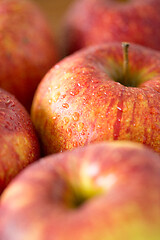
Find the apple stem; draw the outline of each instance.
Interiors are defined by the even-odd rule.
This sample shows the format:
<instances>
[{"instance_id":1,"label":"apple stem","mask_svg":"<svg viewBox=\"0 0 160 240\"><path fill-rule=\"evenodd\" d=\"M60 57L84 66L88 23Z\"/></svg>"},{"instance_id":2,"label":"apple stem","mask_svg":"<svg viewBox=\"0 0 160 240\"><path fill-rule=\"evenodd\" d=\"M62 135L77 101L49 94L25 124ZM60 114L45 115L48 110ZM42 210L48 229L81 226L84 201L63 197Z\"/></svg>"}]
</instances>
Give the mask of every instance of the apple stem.
<instances>
[{"instance_id":1,"label":"apple stem","mask_svg":"<svg viewBox=\"0 0 160 240\"><path fill-rule=\"evenodd\" d=\"M122 42L123 54L123 71L124 85L127 86L127 82L128 72L128 67L129 63L128 54L129 43L125 42Z\"/></svg>"}]
</instances>

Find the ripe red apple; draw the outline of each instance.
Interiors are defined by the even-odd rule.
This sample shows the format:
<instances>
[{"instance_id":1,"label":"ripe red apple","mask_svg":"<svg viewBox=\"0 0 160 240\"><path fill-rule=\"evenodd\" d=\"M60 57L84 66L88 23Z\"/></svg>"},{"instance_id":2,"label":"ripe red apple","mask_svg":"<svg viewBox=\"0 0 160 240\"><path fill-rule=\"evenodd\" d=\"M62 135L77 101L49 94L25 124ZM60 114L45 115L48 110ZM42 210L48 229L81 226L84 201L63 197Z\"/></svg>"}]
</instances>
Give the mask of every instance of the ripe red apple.
<instances>
[{"instance_id":1,"label":"ripe red apple","mask_svg":"<svg viewBox=\"0 0 160 240\"><path fill-rule=\"evenodd\" d=\"M6 189L2 194L0 208L0 239L5 240L20 240L24 239L35 240L65 240L73 238L77 240L118 240L122 239L143 240L160 240L160 158L158 154L148 149L141 144L113 141L115 142L103 142L52 155L44 158L28 167L19 174Z\"/></svg>"},{"instance_id":2,"label":"ripe red apple","mask_svg":"<svg viewBox=\"0 0 160 240\"><path fill-rule=\"evenodd\" d=\"M132 42L146 46L155 49L160 50L160 30L160 4L159 0L91 0L78 0L73 2L67 12L64 20L63 41L63 45L65 45L66 51L66 55L83 47L104 42L121 41L119 42L125 41Z\"/></svg>"},{"instance_id":3,"label":"ripe red apple","mask_svg":"<svg viewBox=\"0 0 160 240\"><path fill-rule=\"evenodd\" d=\"M66 150L70 150L76 147L86 145L92 142L96 142L106 140L128 140L143 143L154 149L155 151L160 152L160 52L143 47L139 45L131 44L128 50L128 57L129 65L125 64L127 57L120 43L109 43L84 49L63 59L51 69L41 82L38 87L34 97L31 113L31 117L41 140L45 154L49 154Z\"/></svg>"},{"instance_id":4,"label":"ripe red apple","mask_svg":"<svg viewBox=\"0 0 160 240\"><path fill-rule=\"evenodd\" d=\"M15 95L18 100L30 111L30 108L35 89L42 78L50 68L54 65L57 60L58 54L56 48L53 34L49 28L48 24L43 15L34 3L28 0L2 0L0 3L0 62L1 69L0 80L0 87L6 90Z\"/></svg>"},{"instance_id":5,"label":"ripe red apple","mask_svg":"<svg viewBox=\"0 0 160 240\"><path fill-rule=\"evenodd\" d=\"M38 159L40 155L39 143L35 133L35 130L32 124L30 117L23 106L19 102L14 96L2 89L0 89L0 194L10 181L16 174L30 163Z\"/></svg>"}]
</instances>

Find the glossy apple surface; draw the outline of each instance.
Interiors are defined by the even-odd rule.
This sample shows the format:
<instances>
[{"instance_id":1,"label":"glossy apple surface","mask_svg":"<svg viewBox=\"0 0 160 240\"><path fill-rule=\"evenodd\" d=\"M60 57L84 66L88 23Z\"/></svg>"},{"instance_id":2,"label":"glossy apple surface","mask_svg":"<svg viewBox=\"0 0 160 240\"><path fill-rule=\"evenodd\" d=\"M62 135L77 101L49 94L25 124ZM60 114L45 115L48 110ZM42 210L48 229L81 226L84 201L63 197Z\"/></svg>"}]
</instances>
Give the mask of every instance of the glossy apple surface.
<instances>
[{"instance_id":1,"label":"glossy apple surface","mask_svg":"<svg viewBox=\"0 0 160 240\"><path fill-rule=\"evenodd\" d=\"M129 65L128 72L124 80L123 71L123 57L122 48L120 43L107 43L109 44L100 45L84 49L62 60L51 69L41 82L35 94L32 107L31 116L42 143L45 154L68 150L94 142L105 140L129 140L142 143L154 149L155 151L160 152L160 57L160 53L138 45L131 44L129 50Z\"/></svg>"},{"instance_id":2,"label":"glossy apple surface","mask_svg":"<svg viewBox=\"0 0 160 240\"><path fill-rule=\"evenodd\" d=\"M25 167L32 162L36 160L40 157L40 152L39 143L36 135L35 130L32 124L30 117L23 106L19 102L18 100L9 93L4 90L0 89L0 194L13 177Z\"/></svg>"},{"instance_id":3,"label":"glossy apple surface","mask_svg":"<svg viewBox=\"0 0 160 240\"><path fill-rule=\"evenodd\" d=\"M44 16L43 15L34 3L28 0L2 0L0 3L0 30L1 34L0 39L0 64L1 68L0 81L0 87L6 90L15 95L18 100L30 111L30 108L34 92L38 84L46 72L54 65L58 58L57 47L52 33Z\"/></svg>"},{"instance_id":4,"label":"glossy apple surface","mask_svg":"<svg viewBox=\"0 0 160 240\"><path fill-rule=\"evenodd\" d=\"M120 42L125 41L132 42L146 46L155 49L160 50L160 30L159 32L160 24L160 5L159 0L77 0L72 3L70 7L66 13L66 17L64 18L63 43L66 47L66 54L69 54L85 46L107 42L119 41Z\"/></svg>"},{"instance_id":5,"label":"glossy apple surface","mask_svg":"<svg viewBox=\"0 0 160 240\"><path fill-rule=\"evenodd\" d=\"M146 148L141 144L115 141L111 143L103 142L83 147L46 157L28 167L16 177L6 189L1 197L0 210L0 239L11 240L20 240L24 239L37 240L65 240L73 238L79 240L85 239L86 240L114 240L125 239L138 240L159 240L160 235L160 158L158 154Z\"/></svg>"}]
</instances>

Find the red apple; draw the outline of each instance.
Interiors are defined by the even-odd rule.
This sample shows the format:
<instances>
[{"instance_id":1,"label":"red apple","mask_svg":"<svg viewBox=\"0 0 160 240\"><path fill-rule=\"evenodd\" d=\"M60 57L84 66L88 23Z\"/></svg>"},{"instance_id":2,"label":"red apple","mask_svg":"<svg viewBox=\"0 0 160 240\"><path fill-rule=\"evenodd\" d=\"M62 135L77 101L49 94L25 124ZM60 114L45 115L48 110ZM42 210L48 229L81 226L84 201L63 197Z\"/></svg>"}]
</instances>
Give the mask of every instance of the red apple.
<instances>
[{"instance_id":1,"label":"red apple","mask_svg":"<svg viewBox=\"0 0 160 240\"><path fill-rule=\"evenodd\" d=\"M31 113L31 117L41 140L45 155L66 150L70 150L76 147L86 145L92 142L96 142L106 140L128 140L143 143L160 153L160 53L156 51L138 45L132 44L128 50L129 66L126 68L126 57L122 50L121 43L107 43L109 44L100 45L84 49L63 59L52 68L40 83L34 97Z\"/></svg>"},{"instance_id":2,"label":"red apple","mask_svg":"<svg viewBox=\"0 0 160 240\"><path fill-rule=\"evenodd\" d=\"M160 50L160 30L160 4L159 0L77 0L72 3L66 14L64 21L63 34L63 45L65 45L66 51L66 55L83 47L104 42L115 41L125 41L132 42L146 46L155 49Z\"/></svg>"},{"instance_id":3,"label":"red apple","mask_svg":"<svg viewBox=\"0 0 160 240\"><path fill-rule=\"evenodd\" d=\"M14 96L4 90L0 89L0 194L10 181L16 174L30 163L36 160L40 157L40 152L38 140L35 133L35 130L32 124L30 117L23 106L16 100Z\"/></svg>"},{"instance_id":4,"label":"red apple","mask_svg":"<svg viewBox=\"0 0 160 240\"><path fill-rule=\"evenodd\" d=\"M159 155L140 144L115 141L111 143L103 142L83 147L46 157L28 167L15 178L2 194L0 208L0 239L5 240L65 240L69 239L84 240L128 240L160 240L160 159Z\"/></svg>"},{"instance_id":5,"label":"red apple","mask_svg":"<svg viewBox=\"0 0 160 240\"><path fill-rule=\"evenodd\" d=\"M36 5L28 0L2 0L0 3L0 50L0 64L1 68L0 81L0 87L6 90L15 95L18 100L30 111L30 108L35 89L42 78L50 68L54 65L57 60L57 50L55 44L53 35L51 31L45 18Z\"/></svg>"}]
</instances>

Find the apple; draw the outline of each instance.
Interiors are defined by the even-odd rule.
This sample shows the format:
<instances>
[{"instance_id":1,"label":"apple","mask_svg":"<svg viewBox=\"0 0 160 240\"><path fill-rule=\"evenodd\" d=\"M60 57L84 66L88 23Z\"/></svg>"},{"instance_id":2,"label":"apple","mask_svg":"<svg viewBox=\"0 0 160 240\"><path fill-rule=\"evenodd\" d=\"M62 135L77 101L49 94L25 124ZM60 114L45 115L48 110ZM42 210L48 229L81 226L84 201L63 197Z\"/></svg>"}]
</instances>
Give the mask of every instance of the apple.
<instances>
[{"instance_id":1,"label":"apple","mask_svg":"<svg viewBox=\"0 0 160 240\"><path fill-rule=\"evenodd\" d=\"M72 149L76 147L83 146L95 142L107 140L129 140L142 143L160 153L160 52L131 43L129 49L127 43L123 43L123 48L120 43L113 43L108 43L85 48L63 59L59 62L48 72L40 83L35 93L31 110L31 117L42 145L43 151L45 155Z\"/></svg>"},{"instance_id":2,"label":"apple","mask_svg":"<svg viewBox=\"0 0 160 240\"><path fill-rule=\"evenodd\" d=\"M48 23L43 15L37 6L32 2L28 0L2 0L0 3L0 20L1 24L0 29L1 34L0 37L0 64L1 68L0 81L0 87L8 91L14 95L26 108L29 112L34 93L38 84L46 73L56 62L58 57L58 53L56 44L54 39L54 35L50 29Z\"/></svg>"},{"instance_id":3,"label":"apple","mask_svg":"<svg viewBox=\"0 0 160 240\"><path fill-rule=\"evenodd\" d=\"M114 141L112 142L104 142L92 144L72 150L47 156L25 168L9 185L2 194L0 206L0 239L5 240L20 240L24 239L37 240L65 240L73 238L77 240L118 240L122 239L139 240L160 240L160 156L142 144L122 141Z\"/></svg>"},{"instance_id":4,"label":"apple","mask_svg":"<svg viewBox=\"0 0 160 240\"><path fill-rule=\"evenodd\" d=\"M19 101L12 95L6 91L0 88L0 195L4 189L8 184L11 180L13 178L25 167L32 162L40 158L40 149L38 139L36 135L35 130L31 121L29 114Z\"/></svg>"},{"instance_id":5,"label":"apple","mask_svg":"<svg viewBox=\"0 0 160 240\"><path fill-rule=\"evenodd\" d=\"M160 5L159 0L91 0L77 0L72 3L66 12L63 22L63 35L62 33L63 41L64 51L66 55L71 53L83 47L101 43L108 42L118 41L120 42L125 41L132 42L152 48L160 51L160 30Z\"/></svg>"}]
</instances>

